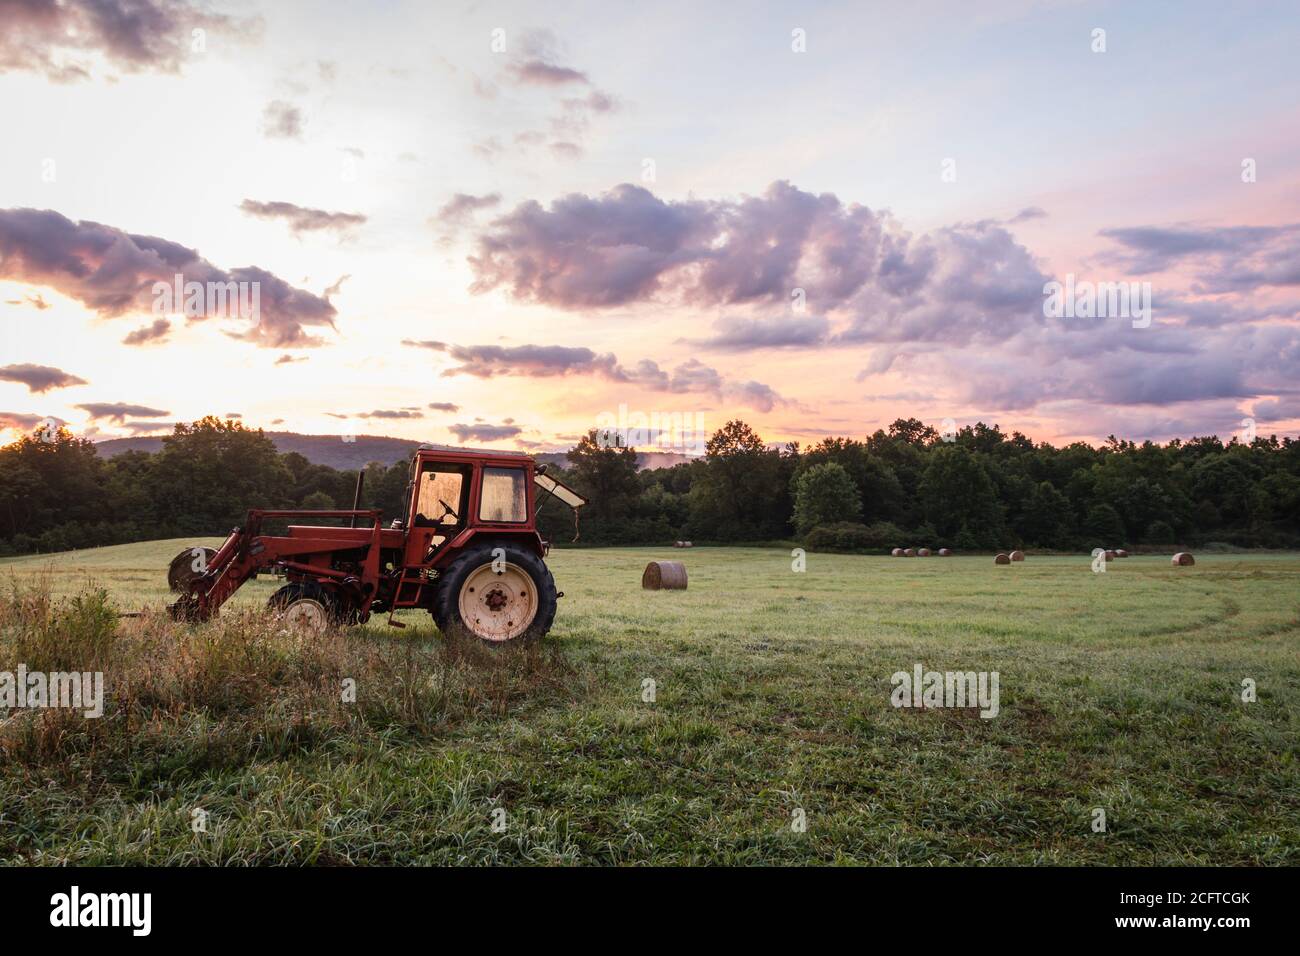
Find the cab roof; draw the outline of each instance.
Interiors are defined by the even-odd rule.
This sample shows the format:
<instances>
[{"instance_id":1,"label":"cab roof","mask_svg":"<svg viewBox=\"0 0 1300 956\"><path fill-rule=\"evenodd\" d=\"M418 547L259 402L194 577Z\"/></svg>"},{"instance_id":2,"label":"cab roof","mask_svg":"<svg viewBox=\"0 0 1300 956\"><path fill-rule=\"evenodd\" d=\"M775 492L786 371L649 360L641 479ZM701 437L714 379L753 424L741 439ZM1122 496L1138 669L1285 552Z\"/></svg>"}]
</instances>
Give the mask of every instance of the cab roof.
<instances>
[{"instance_id":1,"label":"cab roof","mask_svg":"<svg viewBox=\"0 0 1300 956\"><path fill-rule=\"evenodd\" d=\"M509 450L470 448L429 443L423 443L418 446L418 451L424 451L445 452L484 457L505 457L525 459L530 459L532 456L524 452Z\"/></svg>"}]
</instances>

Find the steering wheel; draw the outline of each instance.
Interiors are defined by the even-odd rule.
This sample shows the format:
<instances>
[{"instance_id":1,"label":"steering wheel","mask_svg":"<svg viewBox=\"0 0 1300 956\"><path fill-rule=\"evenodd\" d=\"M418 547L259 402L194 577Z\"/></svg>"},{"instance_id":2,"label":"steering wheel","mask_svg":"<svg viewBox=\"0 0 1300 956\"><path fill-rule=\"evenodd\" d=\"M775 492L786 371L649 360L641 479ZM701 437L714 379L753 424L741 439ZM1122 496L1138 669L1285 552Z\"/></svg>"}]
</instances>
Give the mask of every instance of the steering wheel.
<instances>
[{"instance_id":1,"label":"steering wheel","mask_svg":"<svg viewBox=\"0 0 1300 956\"><path fill-rule=\"evenodd\" d=\"M449 514L458 521L459 520L459 516L455 509L444 500L440 498L438 500L445 510L443 517Z\"/></svg>"}]
</instances>

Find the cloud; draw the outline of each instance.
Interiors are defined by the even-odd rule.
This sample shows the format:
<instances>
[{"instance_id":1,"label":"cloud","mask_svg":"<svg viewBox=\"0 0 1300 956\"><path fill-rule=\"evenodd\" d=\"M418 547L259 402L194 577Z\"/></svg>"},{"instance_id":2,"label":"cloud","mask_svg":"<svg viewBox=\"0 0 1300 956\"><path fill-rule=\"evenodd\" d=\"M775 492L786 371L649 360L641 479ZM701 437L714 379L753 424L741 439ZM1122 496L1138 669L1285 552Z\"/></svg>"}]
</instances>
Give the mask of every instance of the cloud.
<instances>
[{"instance_id":1,"label":"cloud","mask_svg":"<svg viewBox=\"0 0 1300 956\"><path fill-rule=\"evenodd\" d=\"M277 366L290 364L303 361L306 361L306 356L295 356L287 353L278 357L274 364Z\"/></svg>"},{"instance_id":2,"label":"cloud","mask_svg":"<svg viewBox=\"0 0 1300 956\"><path fill-rule=\"evenodd\" d=\"M491 136L472 145L472 149L479 158L489 161L493 161L504 151L504 147L499 138L495 136Z\"/></svg>"},{"instance_id":3,"label":"cloud","mask_svg":"<svg viewBox=\"0 0 1300 956\"><path fill-rule=\"evenodd\" d=\"M160 422L150 421L137 421L119 424L117 427L121 428L133 435L141 435L152 434L162 431L166 432L172 430L174 424L169 421Z\"/></svg>"},{"instance_id":4,"label":"cloud","mask_svg":"<svg viewBox=\"0 0 1300 956\"><path fill-rule=\"evenodd\" d=\"M448 426L448 430L460 441L490 442L514 437L522 434L522 428L512 424L495 425L483 423L474 424L456 424Z\"/></svg>"},{"instance_id":5,"label":"cloud","mask_svg":"<svg viewBox=\"0 0 1300 956\"><path fill-rule=\"evenodd\" d=\"M1300 223L1274 226L1226 226L1210 227L1149 225L1101 230L1100 235L1114 241L1119 248L1099 257L1103 263L1119 266L1137 274L1160 273L1186 263L1194 269L1203 291L1211 293L1254 291L1263 287L1292 287L1300 285Z\"/></svg>"},{"instance_id":6,"label":"cloud","mask_svg":"<svg viewBox=\"0 0 1300 956\"><path fill-rule=\"evenodd\" d=\"M364 214L332 212L300 206L284 201L261 202L245 198L240 206L242 211L258 218L285 221L294 235L314 231L333 231L337 233L344 233L365 223L368 219Z\"/></svg>"},{"instance_id":7,"label":"cloud","mask_svg":"<svg viewBox=\"0 0 1300 956\"><path fill-rule=\"evenodd\" d=\"M0 412L0 428L8 428L26 432L32 431L47 421L60 425L67 424L60 419L31 414L12 412Z\"/></svg>"},{"instance_id":8,"label":"cloud","mask_svg":"<svg viewBox=\"0 0 1300 956\"><path fill-rule=\"evenodd\" d=\"M557 141L549 144L549 150L558 157L568 159L580 159L584 152L582 147L575 143L567 141Z\"/></svg>"},{"instance_id":9,"label":"cloud","mask_svg":"<svg viewBox=\"0 0 1300 956\"><path fill-rule=\"evenodd\" d=\"M860 206L842 204L835 196L811 194L777 181L761 196L735 200L661 200L642 187L623 183L598 198L574 193L554 201L548 209L531 200L500 217L480 236L476 255L470 258L477 293L504 287L515 299L574 309L615 307L641 301L660 300L706 305L787 302L794 288L804 288L811 306L820 310L841 304L873 279L886 291L902 294L926 262L916 254L910 255L906 236L886 235L887 218Z\"/></svg>"},{"instance_id":10,"label":"cloud","mask_svg":"<svg viewBox=\"0 0 1300 956\"><path fill-rule=\"evenodd\" d=\"M153 71L174 74L193 51L195 30L233 36L251 36L261 22L213 13L203 5L175 0L7 0L0 5L4 27L0 35L0 71L33 71L62 82L89 78L96 59L128 72Z\"/></svg>"},{"instance_id":11,"label":"cloud","mask_svg":"<svg viewBox=\"0 0 1300 956\"><path fill-rule=\"evenodd\" d=\"M755 381L747 381L726 386L723 391L724 397L729 401L745 406L754 408L762 412L770 412L777 404L788 404L787 400L780 396L768 385Z\"/></svg>"},{"instance_id":12,"label":"cloud","mask_svg":"<svg viewBox=\"0 0 1300 956\"><path fill-rule=\"evenodd\" d=\"M301 139L303 123L303 117L300 109L292 104L281 100L275 100L267 103L263 113L263 134L268 138L278 138Z\"/></svg>"},{"instance_id":13,"label":"cloud","mask_svg":"<svg viewBox=\"0 0 1300 956\"><path fill-rule=\"evenodd\" d=\"M595 116L615 111L619 104L612 95L595 87L587 73L563 63L556 35L548 30L531 30L524 33L520 42L521 56L507 63L504 72L504 80L513 87L562 94L554 103L555 112L547 118L546 129L529 129L515 134L514 142L523 152L545 143L550 153L559 160L578 160L584 153L583 141ZM496 85L474 78L474 92L482 99L495 100L500 90ZM475 144L475 152L492 159L502 151L501 142L495 138ZM537 107L529 103L527 110L535 115Z\"/></svg>"},{"instance_id":14,"label":"cloud","mask_svg":"<svg viewBox=\"0 0 1300 956\"><path fill-rule=\"evenodd\" d=\"M507 65L507 74L517 83L528 85L561 86L573 84L586 85L590 82L585 73L559 64L559 43L555 33L546 29L532 29L524 32L520 38L520 46L524 59Z\"/></svg>"},{"instance_id":15,"label":"cloud","mask_svg":"<svg viewBox=\"0 0 1300 956\"><path fill-rule=\"evenodd\" d=\"M187 282L212 283L258 283L260 308L258 323L235 337L269 347L302 347L322 344L305 330L312 326L332 327L336 311L327 299L293 287L275 275L254 265L223 271L198 255L197 251L162 238L123 232L116 228L89 221L74 222L52 210L0 209L0 278L50 287L108 318L153 311L156 298L151 289L157 281L171 286L177 273Z\"/></svg>"},{"instance_id":16,"label":"cloud","mask_svg":"<svg viewBox=\"0 0 1300 956\"><path fill-rule=\"evenodd\" d=\"M358 413L356 417L366 419L390 419L394 420L415 419L419 419L424 417L421 412L408 409L388 410L390 409L380 409L369 412Z\"/></svg>"},{"instance_id":17,"label":"cloud","mask_svg":"<svg viewBox=\"0 0 1300 956\"><path fill-rule=\"evenodd\" d=\"M156 418L171 415L169 411L157 409L146 406L123 403L87 403L74 406L86 412L92 422L105 419L123 424L127 418Z\"/></svg>"},{"instance_id":18,"label":"cloud","mask_svg":"<svg viewBox=\"0 0 1300 956\"><path fill-rule=\"evenodd\" d=\"M588 348L551 345L498 346L492 345L457 346L437 341L403 340L404 345L421 347L444 353L460 364L445 369L441 374L446 377L465 375L486 379L501 376L547 378L574 375L595 375L613 382L673 393L704 393L765 411L788 401L768 386L758 382L729 383L718 370L692 358L679 364L669 372L651 360L643 359L631 366L623 366L612 353L597 353Z\"/></svg>"},{"instance_id":19,"label":"cloud","mask_svg":"<svg viewBox=\"0 0 1300 956\"><path fill-rule=\"evenodd\" d=\"M830 340L844 343L1004 341L1028 323L1041 322L1044 276L1032 255L1003 227L991 221L954 225L914 238L889 216L826 194L814 195L779 180L760 195L731 200L660 200L644 188L624 183L598 198L571 193L545 208L531 200L498 218L480 236L470 260L475 294L503 288L513 299L574 311L627 306L640 303L786 309L797 289L817 315L842 323ZM722 322L717 344L723 348L760 347L765 336L772 345L796 345L801 335L814 345L829 333L819 320L784 328L774 319L731 318Z\"/></svg>"},{"instance_id":20,"label":"cloud","mask_svg":"<svg viewBox=\"0 0 1300 956\"><path fill-rule=\"evenodd\" d=\"M508 73L517 83L530 85L557 86L568 84L586 84L590 82L586 74L575 69L534 59L530 59L517 64L512 64L508 69Z\"/></svg>"},{"instance_id":21,"label":"cloud","mask_svg":"<svg viewBox=\"0 0 1300 956\"><path fill-rule=\"evenodd\" d=\"M54 389L87 384L85 380L56 368L25 363L0 367L0 381L8 381L26 385L31 393L43 393Z\"/></svg>"},{"instance_id":22,"label":"cloud","mask_svg":"<svg viewBox=\"0 0 1300 956\"><path fill-rule=\"evenodd\" d=\"M445 353L461 364L443 371L443 376L466 375L482 378L490 378L497 375L515 375L533 377L545 377L579 373L599 372L611 376L617 374L617 362L612 354L598 355L590 349L578 347L526 345L507 347L492 345L458 346L434 341L417 343L411 340L404 340L404 345L416 345Z\"/></svg>"},{"instance_id":23,"label":"cloud","mask_svg":"<svg viewBox=\"0 0 1300 956\"><path fill-rule=\"evenodd\" d=\"M6 300L7 304L16 306L23 305L30 305L39 311L44 311L52 307L45 301L43 297L39 295L27 295L23 299L13 300Z\"/></svg>"},{"instance_id":24,"label":"cloud","mask_svg":"<svg viewBox=\"0 0 1300 956\"><path fill-rule=\"evenodd\" d=\"M714 323L715 334L703 339L685 340L692 344L714 351L737 352L769 348L802 348L818 346L826 342L829 334L829 322L823 317L798 318L782 316L773 318L723 318Z\"/></svg>"},{"instance_id":25,"label":"cloud","mask_svg":"<svg viewBox=\"0 0 1300 956\"><path fill-rule=\"evenodd\" d=\"M144 326L129 333L123 340L124 345L141 345L152 342L160 342L164 340L171 330L171 323L165 319L157 319L149 325Z\"/></svg>"},{"instance_id":26,"label":"cloud","mask_svg":"<svg viewBox=\"0 0 1300 956\"><path fill-rule=\"evenodd\" d=\"M1007 222L1010 224L1018 224L1024 222L1047 217L1047 213L1039 207L1035 206L1031 206L1023 209L1014 216Z\"/></svg>"},{"instance_id":27,"label":"cloud","mask_svg":"<svg viewBox=\"0 0 1300 956\"><path fill-rule=\"evenodd\" d=\"M496 206L501 200L501 193L495 192L480 196L464 193L457 193L445 204L439 209L434 218L441 223L458 225L464 223L477 211Z\"/></svg>"},{"instance_id":28,"label":"cloud","mask_svg":"<svg viewBox=\"0 0 1300 956\"><path fill-rule=\"evenodd\" d=\"M1138 227L1103 231L1114 245L1099 258L1137 273L1190 264L1197 278L1180 290L1173 279L1154 292L1154 323L1149 329L1133 328L1128 318L1060 319L1044 316L1046 276L1036 257L997 220L953 224L921 234L909 233L888 214L776 181L761 196L663 201L637 185L623 184L599 196L568 194L545 206L530 200L497 217L480 234L471 263L476 294L500 289L513 299L575 312L642 305L755 311L719 319L712 334L690 344L719 351L874 346L863 378L892 371L935 384L936 397L998 409L1029 409L1067 401L1086 401L1102 407L1221 403L1279 394L1300 372L1300 301L1244 297L1243 292L1300 285L1300 227ZM655 388L708 391L764 409L781 399L755 383L716 382L699 362L659 378ZM786 311L795 289L802 289L815 319L773 316L771 310ZM594 356L591 361L612 378L622 366ZM1042 217L1032 206L1014 217L1021 222ZM1096 281L1128 281L1130 274L1105 274Z\"/></svg>"},{"instance_id":29,"label":"cloud","mask_svg":"<svg viewBox=\"0 0 1300 956\"><path fill-rule=\"evenodd\" d=\"M439 402L440 403L429 403L427 407L430 409L450 413L454 413L460 411L460 406L455 404Z\"/></svg>"},{"instance_id":30,"label":"cloud","mask_svg":"<svg viewBox=\"0 0 1300 956\"><path fill-rule=\"evenodd\" d=\"M1263 422L1277 422L1295 420L1300 420L1300 395L1290 395L1275 399L1268 399L1255 402L1252 411L1252 416Z\"/></svg>"}]
</instances>

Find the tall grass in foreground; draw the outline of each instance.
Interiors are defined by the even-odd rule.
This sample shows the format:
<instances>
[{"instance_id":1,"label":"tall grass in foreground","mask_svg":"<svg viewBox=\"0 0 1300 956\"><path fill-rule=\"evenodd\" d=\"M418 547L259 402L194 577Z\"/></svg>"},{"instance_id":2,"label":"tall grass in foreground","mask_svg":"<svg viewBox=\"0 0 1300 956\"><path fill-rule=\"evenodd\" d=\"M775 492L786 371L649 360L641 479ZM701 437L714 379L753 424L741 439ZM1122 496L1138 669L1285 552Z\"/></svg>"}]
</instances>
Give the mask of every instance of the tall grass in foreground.
<instances>
[{"instance_id":1,"label":"tall grass in foreground","mask_svg":"<svg viewBox=\"0 0 1300 956\"><path fill-rule=\"evenodd\" d=\"M87 718L81 709L0 709L0 754L5 772L93 788L104 784L148 788L150 780L200 774L301 751L335 738L397 733L418 736L438 735L467 718L507 714L520 700L564 696L571 675L553 646L487 648L473 642L381 635L365 629L316 633L292 629L265 612L237 611L200 626L178 624L162 613L120 619L105 590L90 587L72 598L52 599L48 580L0 585L0 670L104 672L104 712L101 718Z\"/></svg>"}]
</instances>

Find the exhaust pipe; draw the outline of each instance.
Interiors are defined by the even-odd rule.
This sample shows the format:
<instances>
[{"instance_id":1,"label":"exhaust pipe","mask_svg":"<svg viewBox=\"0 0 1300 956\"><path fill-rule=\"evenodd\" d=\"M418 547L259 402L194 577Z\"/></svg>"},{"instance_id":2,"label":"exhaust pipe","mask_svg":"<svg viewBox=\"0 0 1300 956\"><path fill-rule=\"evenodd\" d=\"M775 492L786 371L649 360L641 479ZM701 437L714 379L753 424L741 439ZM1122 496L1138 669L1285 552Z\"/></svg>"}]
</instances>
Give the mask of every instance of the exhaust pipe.
<instances>
[{"instance_id":1,"label":"exhaust pipe","mask_svg":"<svg viewBox=\"0 0 1300 956\"><path fill-rule=\"evenodd\" d=\"M359 509L364 483L365 472L364 469L359 469L356 483L352 508L354 512ZM356 515L355 514L350 517L349 528L355 528Z\"/></svg>"}]
</instances>

